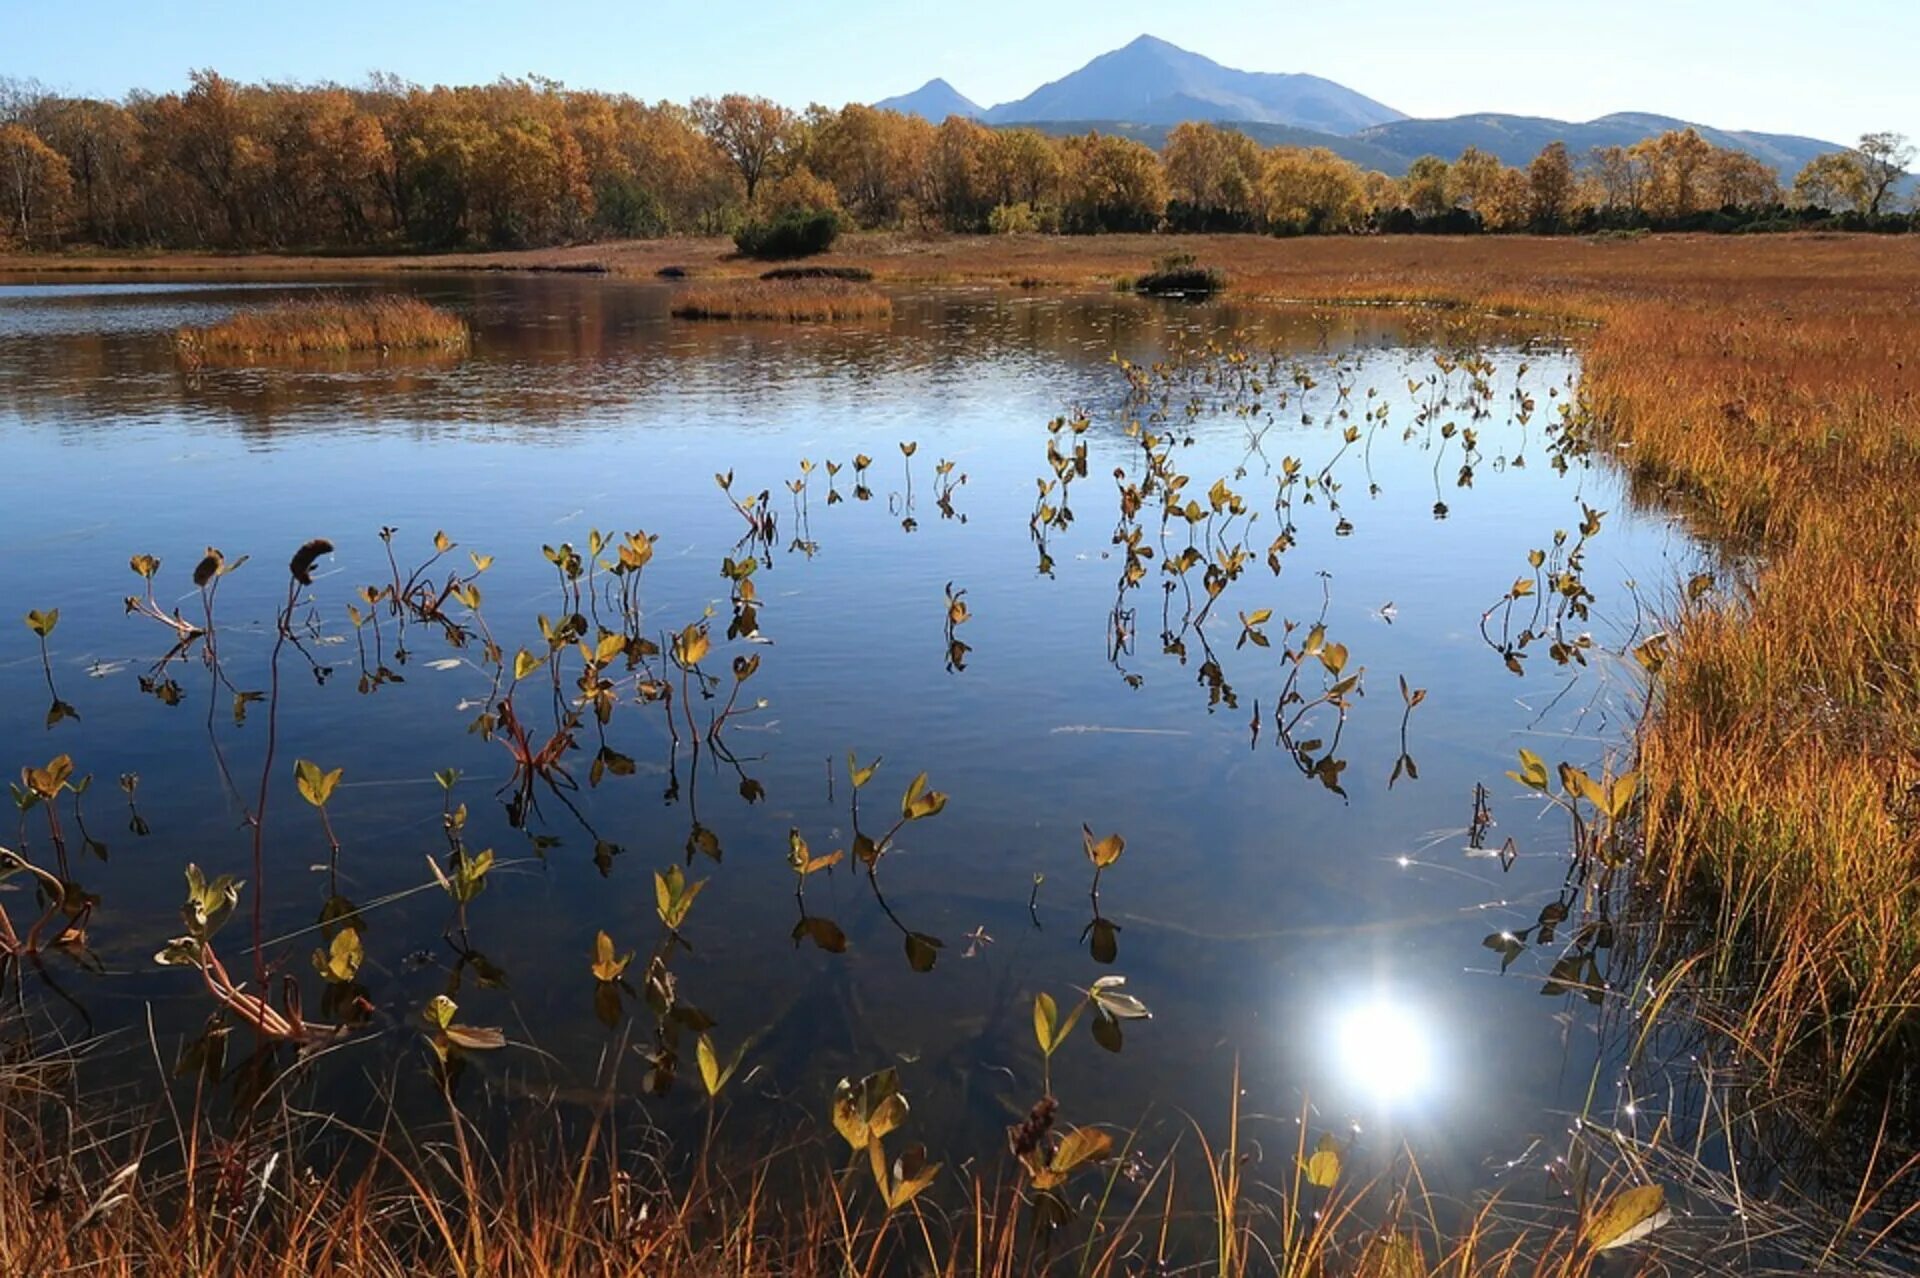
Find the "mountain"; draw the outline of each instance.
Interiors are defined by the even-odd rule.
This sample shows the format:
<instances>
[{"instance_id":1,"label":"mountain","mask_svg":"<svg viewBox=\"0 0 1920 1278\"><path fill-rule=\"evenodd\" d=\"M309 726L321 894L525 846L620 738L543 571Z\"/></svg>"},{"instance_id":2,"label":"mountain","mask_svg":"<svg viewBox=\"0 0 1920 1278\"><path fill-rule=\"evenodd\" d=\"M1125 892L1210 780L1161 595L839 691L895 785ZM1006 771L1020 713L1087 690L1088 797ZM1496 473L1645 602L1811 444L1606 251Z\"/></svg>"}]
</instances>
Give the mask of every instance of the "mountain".
<instances>
[{"instance_id":1,"label":"mountain","mask_svg":"<svg viewBox=\"0 0 1920 1278\"><path fill-rule=\"evenodd\" d=\"M1471 145L1517 167L1526 164L1549 143L1561 140L1579 161L1595 146L1630 145L1670 130L1693 127L1712 145L1748 152L1775 169L1787 182L1815 156L1846 149L1840 144L1802 136L1726 130L1650 113L1617 113L1580 123L1490 112L1439 119L1414 119L1332 81L1306 74L1248 72L1232 69L1152 36L1144 35L1019 99L984 110L940 79L875 105L939 120L958 113L998 126L1030 125L1053 135L1094 131L1131 137L1159 150L1170 128L1189 119L1235 128L1265 145L1323 146L1366 168L1400 176L1417 157L1430 153L1451 160Z\"/></svg>"},{"instance_id":2,"label":"mountain","mask_svg":"<svg viewBox=\"0 0 1920 1278\"><path fill-rule=\"evenodd\" d=\"M944 78L934 78L912 92L884 99L873 104L877 108L920 116L936 124L953 115L979 119L984 113L982 108L955 89Z\"/></svg>"},{"instance_id":3,"label":"mountain","mask_svg":"<svg viewBox=\"0 0 1920 1278\"><path fill-rule=\"evenodd\" d=\"M1143 124L1174 124L1187 120L1263 122L1290 125L1333 134L1351 134L1370 126L1402 119L1401 113L1340 85L1313 75L1249 72L1232 69L1145 34L1123 48L1101 55L1067 76L1042 86L1022 99L993 107L982 115L988 123L1035 123L1077 120L1121 120Z\"/></svg>"},{"instance_id":4,"label":"mountain","mask_svg":"<svg viewBox=\"0 0 1920 1278\"><path fill-rule=\"evenodd\" d=\"M1667 131L1692 127L1712 145L1748 152L1777 170L1787 181L1815 156L1845 149L1843 145L1802 136L1733 131L1648 113L1616 113L1581 123L1534 117L1489 113L1428 120L1403 119L1360 130L1354 139L1405 157L1405 161L1431 153L1451 160L1470 144L1511 165L1525 165L1549 143L1561 140L1578 160L1593 147L1613 145L1628 146Z\"/></svg>"}]
</instances>

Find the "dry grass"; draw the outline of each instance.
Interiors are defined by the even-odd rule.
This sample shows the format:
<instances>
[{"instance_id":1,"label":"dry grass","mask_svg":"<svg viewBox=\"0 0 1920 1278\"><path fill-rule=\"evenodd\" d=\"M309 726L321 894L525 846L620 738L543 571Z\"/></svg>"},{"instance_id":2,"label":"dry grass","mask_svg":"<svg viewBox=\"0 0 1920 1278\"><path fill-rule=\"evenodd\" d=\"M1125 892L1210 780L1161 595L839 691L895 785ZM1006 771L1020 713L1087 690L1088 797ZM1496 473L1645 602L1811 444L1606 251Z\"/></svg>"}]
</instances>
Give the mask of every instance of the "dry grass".
<instances>
[{"instance_id":1,"label":"dry grass","mask_svg":"<svg viewBox=\"0 0 1920 1278\"><path fill-rule=\"evenodd\" d=\"M800 322L856 320L888 317L892 309L890 300L880 291L848 280L828 278L770 280L732 281L689 287L674 300L672 313L676 318Z\"/></svg>"},{"instance_id":2,"label":"dry grass","mask_svg":"<svg viewBox=\"0 0 1920 1278\"><path fill-rule=\"evenodd\" d=\"M356 1131L269 1097L253 1109L215 1118L215 1088L195 1089L151 1123L124 1118L110 1131L75 1107L70 1059L0 1067L0 1272L14 1278L606 1278L863 1278L906 1272L979 1278L1209 1274L1221 1278L1577 1278L1612 1271L1584 1232L1617 1194L1636 1184L1663 1183L1674 1201L1730 1205L1729 1187L1686 1156L1687 1137L1653 1143L1597 1134L1585 1207L1513 1210L1497 1198L1451 1207L1430 1197L1417 1165L1403 1157L1374 1177L1345 1165L1332 1186L1308 1180L1308 1124L1277 1115L1255 1122L1234 1107L1216 1141L1194 1124L1153 1162L1137 1157L1137 1133L1115 1133L1114 1156L1082 1172L1062 1193L1072 1218L1042 1227L1043 1202L1006 1150L941 1171L934 1190L892 1211L878 1198L865 1156L851 1157L835 1135L803 1139L733 1162L704 1145L698 1157L670 1169L658 1142L621 1113L617 1086L584 1122L538 1105L491 1143L451 1099L444 1120ZM1766 1239L1788 1222L1748 1197L1718 1244L1711 1227L1671 1230L1636 1248L1637 1273L1752 1273L1754 1233ZM1819 1256L1824 1236L1846 1245L1821 1258L1852 1274L1890 1275L1914 1257L1888 1239L1903 1222L1868 1203L1832 1235L1812 1232L1784 1254Z\"/></svg>"},{"instance_id":3,"label":"dry grass","mask_svg":"<svg viewBox=\"0 0 1920 1278\"><path fill-rule=\"evenodd\" d=\"M208 361L414 350L463 350L470 340L468 325L459 316L407 295L390 294L361 298L326 296L288 301L238 312L213 326L181 328L176 335L176 346L183 359L195 364Z\"/></svg>"}]
</instances>

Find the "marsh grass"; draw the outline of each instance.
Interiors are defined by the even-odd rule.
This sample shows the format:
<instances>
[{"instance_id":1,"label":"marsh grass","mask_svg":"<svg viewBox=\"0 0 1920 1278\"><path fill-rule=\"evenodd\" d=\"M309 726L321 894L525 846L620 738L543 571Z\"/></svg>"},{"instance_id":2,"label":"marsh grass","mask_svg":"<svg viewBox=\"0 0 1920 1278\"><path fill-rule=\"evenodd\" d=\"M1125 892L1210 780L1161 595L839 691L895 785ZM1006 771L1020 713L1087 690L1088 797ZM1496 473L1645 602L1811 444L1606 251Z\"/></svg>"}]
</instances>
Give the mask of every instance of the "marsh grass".
<instances>
[{"instance_id":1,"label":"marsh grass","mask_svg":"<svg viewBox=\"0 0 1920 1278\"><path fill-rule=\"evenodd\" d=\"M211 361L395 351L460 351L470 343L470 331L463 318L412 296L385 294L362 298L329 296L292 300L240 311L214 326L181 328L176 334L176 350L192 366Z\"/></svg>"},{"instance_id":2,"label":"marsh grass","mask_svg":"<svg viewBox=\"0 0 1920 1278\"><path fill-rule=\"evenodd\" d=\"M850 280L835 278L805 278L792 280L729 281L687 288L673 303L672 314L679 319L766 320L789 322L832 321L884 318L892 314L890 298L879 291Z\"/></svg>"}]
</instances>

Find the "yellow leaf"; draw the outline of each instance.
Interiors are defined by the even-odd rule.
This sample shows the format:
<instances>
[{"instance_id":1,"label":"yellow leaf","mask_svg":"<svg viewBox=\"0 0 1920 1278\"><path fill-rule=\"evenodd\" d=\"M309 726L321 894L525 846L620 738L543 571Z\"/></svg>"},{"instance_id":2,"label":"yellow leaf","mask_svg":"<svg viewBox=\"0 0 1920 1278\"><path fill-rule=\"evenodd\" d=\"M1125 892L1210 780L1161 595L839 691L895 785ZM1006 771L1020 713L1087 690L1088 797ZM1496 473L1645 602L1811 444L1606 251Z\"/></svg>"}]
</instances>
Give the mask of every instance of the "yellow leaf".
<instances>
[{"instance_id":1,"label":"yellow leaf","mask_svg":"<svg viewBox=\"0 0 1920 1278\"><path fill-rule=\"evenodd\" d=\"M1112 1138L1105 1131L1088 1127L1080 1127L1067 1134L1055 1150L1050 1161L1050 1169L1063 1175L1088 1162L1097 1161L1108 1156L1112 1148Z\"/></svg>"},{"instance_id":2,"label":"yellow leaf","mask_svg":"<svg viewBox=\"0 0 1920 1278\"><path fill-rule=\"evenodd\" d=\"M1319 1188L1332 1188L1338 1181L1342 1168L1342 1158L1337 1142L1330 1132L1320 1138L1312 1155L1308 1158L1305 1168L1310 1183Z\"/></svg>"},{"instance_id":3,"label":"yellow leaf","mask_svg":"<svg viewBox=\"0 0 1920 1278\"><path fill-rule=\"evenodd\" d=\"M519 679L524 679L544 664L544 658L537 656L525 649L520 649L516 656L514 666L514 678Z\"/></svg>"},{"instance_id":4,"label":"yellow leaf","mask_svg":"<svg viewBox=\"0 0 1920 1278\"><path fill-rule=\"evenodd\" d=\"M1034 1027L1037 1041L1044 1055L1051 1055L1054 1047L1054 1035L1057 1024L1057 1006L1052 996L1043 991L1036 995L1033 1011Z\"/></svg>"},{"instance_id":5,"label":"yellow leaf","mask_svg":"<svg viewBox=\"0 0 1920 1278\"><path fill-rule=\"evenodd\" d=\"M1672 1218L1666 1206L1663 1186L1652 1184L1632 1188L1615 1195L1589 1222L1583 1236L1594 1251L1601 1252L1640 1241Z\"/></svg>"},{"instance_id":6,"label":"yellow leaf","mask_svg":"<svg viewBox=\"0 0 1920 1278\"><path fill-rule=\"evenodd\" d=\"M683 666L697 665L707 654L710 648L710 638L707 631L697 623L688 625L674 640L675 659Z\"/></svg>"},{"instance_id":7,"label":"yellow leaf","mask_svg":"<svg viewBox=\"0 0 1920 1278\"><path fill-rule=\"evenodd\" d=\"M1104 869L1118 860L1125 846L1123 837L1118 832L1096 840L1090 828L1083 823L1083 844L1087 857L1097 868Z\"/></svg>"}]
</instances>

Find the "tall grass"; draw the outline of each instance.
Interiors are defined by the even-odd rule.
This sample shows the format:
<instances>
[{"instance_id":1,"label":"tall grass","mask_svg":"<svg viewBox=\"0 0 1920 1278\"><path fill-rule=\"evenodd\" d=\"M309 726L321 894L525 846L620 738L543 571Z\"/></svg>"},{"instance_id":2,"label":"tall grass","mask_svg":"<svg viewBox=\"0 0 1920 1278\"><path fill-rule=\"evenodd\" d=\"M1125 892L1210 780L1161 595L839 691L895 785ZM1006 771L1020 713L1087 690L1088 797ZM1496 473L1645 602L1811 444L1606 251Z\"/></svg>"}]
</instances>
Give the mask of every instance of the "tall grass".
<instances>
[{"instance_id":1,"label":"tall grass","mask_svg":"<svg viewBox=\"0 0 1920 1278\"><path fill-rule=\"evenodd\" d=\"M204 327L182 327L176 334L176 347L183 359L195 364L216 359L276 357L412 350L463 350L471 340L467 323L458 316L412 296L384 294L365 298L329 296L292 300L241 311L216 324Z\"/></svg>"},{"instance_id":2,"label":"tall grass","mask_svg":"<svg viewBox=\"0 0 1920 1278\"><path fill-rule=\"evenodd\" d=\"M768 320L786 322L832 321L883 318L891 314L891 302L884 293L849 280L827 278L733 281L690 287L675 299L671 313L678 318L733 320Z\"/></svg>"}]
</instances>

